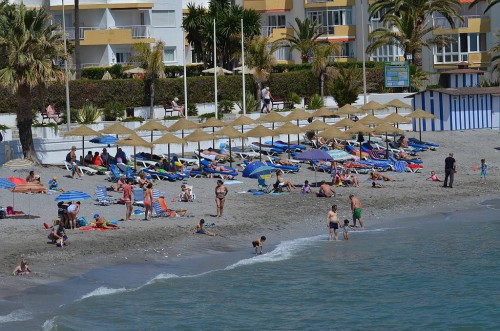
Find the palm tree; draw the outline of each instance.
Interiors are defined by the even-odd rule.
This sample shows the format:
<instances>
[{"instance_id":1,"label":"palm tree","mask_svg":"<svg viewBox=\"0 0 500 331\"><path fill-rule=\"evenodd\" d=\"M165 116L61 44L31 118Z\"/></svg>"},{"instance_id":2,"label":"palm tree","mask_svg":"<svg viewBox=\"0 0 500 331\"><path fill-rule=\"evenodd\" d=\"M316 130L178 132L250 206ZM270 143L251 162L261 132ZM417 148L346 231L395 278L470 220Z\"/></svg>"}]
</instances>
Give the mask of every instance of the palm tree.
<instances>
[{"instance_id":1,"label":"palm tree","mask_svg":"<svg viewBox=\"0 0 500 331\"><path fill-rule=\"evenodd\" d=\"M331 94L334 99L338 105L339 108L345 105L354 103L357 99L362 90L363 82L363 77L362 72L359 68L352 66L354 67L347 68L339 67L334 77L330 81L328 85Z\"/></svg>"},{"instance_id":2,"label":"palm tree","mask_svg":"<svg viewBox=\"0 0 500 331\"><path fill-rule=\"evenodd\" d=\"M484 12L486 13L487 12L495 5L496 5L500 3L500 0L488 0L488 5ZM469 5L469 9L473 7L478 4L478 3L484 1L482 0L475 0Z\"/></svg>"},{"instance_id":3,"label":"palm tree","mask_svg":"<svg viewBox=\"0 0 500 331\"><path fill-rule=\"evenodd\" d=\"M412 53L405 53L405 58L407 54L412 54L414 64L421 65L421 57L422 47L429 47L426 45L418 45L417 36L422 37L434 30L430 21L431 16L436 13L442 16L449 22L451 27L455 29L455 17L463 21L458 12L461 6L460 0L435 0L431 1L427 0L378 0L369 6L370 18L379 13L383 13L380 18L387 28L378 28L369 35L373 39L380 35L387 41L386 45L414 44L414 47L409 47ZM406 42L395 41L393 37L390 37L390 33L397 34L398 26L406 28L406 32L398 31L406 35ZM435 42L446 41L446 38L436 38ZM379 42L377 48L384 45ZM413 23L413 27L409 26ZM376 48L371 48L372 51Z\"/></svg>"},{"instance_id":4,"label":"palm tree","mask_svg":"<svg viewBox=\"0 0 500 331\"><path fill-rule=\"evenodd\" d=\"M291 34L287 33L283 40L287 40L290 45L290 49L299 51L301 54L301 59L302 63L309 63L309 58L310 52L314 45L315 40L317 40L322 34L320 31L320 26L318 22L315 21L311 22L308 17L303 21L299 18L295 18L295 20L297 27L291 26L295 33Z\"/></svg>"},{"instance_id":5,"label":"palm tree","mask_svg":"<svg viewBox=\"0 0 500 331\"><path fill-rule=\"evenodd\" d=\"M187 34L186 39L193 48L193 52L207 64L212 64L213 60L213 21L216 20L216 29L217 61L221 67L225 67L231 69L235 60L235 56L240 47L240 35L241 31L240 20L243 19L244 23L244 33L245 37L250 38L260 34L260 16L256 11L245 9L241 6L232 4L230 0L211 0L208 10L200 6L196 6L193 4L188 4L188 13L183 20L183 27Z\"/></svg>"},{"instance_id":6,"label":"palm tree","mask_svg":"<svg viewBox=\"0 0 500 331\"><path fill-rule=\"evenodd\" d=\"M256 84L257 92L257 101L261 99L261 92L263 82L267 81L275 61L273 54L279 47L279 44L269 43L269 39L265 37L255 37L247 43L246 50L245 63L248 68L253 69L253 76ZM257 107L261 104L258 101Z\"/></svg>"},{"instance_id":7,"label":"palm tree","mask_svg":"<svg viewBox=\"0 0 500 331\"><path fill-rule=\"evenodd\" d=\"M381 47L388 45L392 46L396 46L404 52L405 61L408 60L408 55L412 54L412 63L421 67L422 59L422 48L426 47L429 48L434 44L441 45L446 44L451 38L444 35L439 35L432 37L428 37L437 27L432 26L428 20L424 26L419 23L420 18L412 11L399 12L399 16L395 15L386 15L385 20L388 27L384 27L378 28L371 32L369 36L371 43L366 50L368 54Z\"/></svg>"},{"instance_id":8,"label":"palm tree","mask_svg":"<svg viewBox=\"0 0 500 331\"><path fill-rule=\"evenodd\" d=\"M133 61L139 62L141 67L146 70L145 77L145 95L148 100L144 100L150 104L149 118L154 119L155 83L156 81L164 70L163 55L165 45L163 41L159 41L151 48L149 44L143 43L138 43L133 45L133 50L135 53L133 56Z\"/></svg>"},{"instance_id":9,"label":"palm tree","mask_svg":"<svg viewBox=\"0 0 500 331\"><path fill-rule=\"evenodd\" d=\"M320 88L321 98L325 97L324 96L324 83L328 62L328 58L336 54L340 53L341 49L338 43L317 43L314 45L313 52L314 56L312 64L312 71L315 76L319 78L320 82Z\"/></svg>"},{"instance_id":10,"label":"palm tree","mask_svg":"<svg viewBox=\"0 0 500 331\"><path fill-rule=\"evenodd\" d=\"M33 122L32 103L32 92L34 88L42 86L49 81L64 81L64 72L53 65L53 59L65 57L61 34L59 26L50 24L51 17L43 8L27 9L22 3L20 5L5 5L0 14L0 84L8 88L16 95L17 101L17 124L24 157L37 160L34 148L31 127Z\"/></svg>"}]
</instances>

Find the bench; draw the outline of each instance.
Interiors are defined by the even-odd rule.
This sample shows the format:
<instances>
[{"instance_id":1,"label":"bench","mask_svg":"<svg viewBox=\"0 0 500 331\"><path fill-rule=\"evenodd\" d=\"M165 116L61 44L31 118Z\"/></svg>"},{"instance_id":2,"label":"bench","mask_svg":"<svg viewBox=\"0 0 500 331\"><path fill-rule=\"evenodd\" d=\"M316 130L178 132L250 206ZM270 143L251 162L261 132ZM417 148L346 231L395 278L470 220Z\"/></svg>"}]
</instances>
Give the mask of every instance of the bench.
<instances>
[{"instance_id":1,"label":"bench","mask_svg":"<svg viewBox=\"0 0 500 331\"><path fill-rule=\"evenodd\" d=\"M47 119L50 124L50 120L52 120L57 124L60 122L61 118L61 114L60 112L56 110L51 114L48 113L47 109L40 109L40 111L39 111L42 118L42 123L46 123L44 121Z\"/></svg>"},{"instance_id":2,"label":"bench","mask_svg":"<svg viewBox=\"0 0 500 331\"><path fill-rule=\"evenodd\" d=\"M177 116L179 116L179 112L178 110L174 110L172 104L168 102L163 105L163 106L165 113L164 117L167 117L167 113L169 113L168 117L169 116L174 116L174 112L177 112Z\"/></svg>"},{"instance_id":3,"label":"bench","mask_svg":"<svg viewBox=\"0 0 500 331\"><path fill-rule=\"evenodd\" d=\"M274 109L282 109L286 108L291 109L293 108L293 103L288 101L284 98L273 98L271 101L271 110ZM282 106L281 108L279 107Z\"/></svg>"}]
</instances>

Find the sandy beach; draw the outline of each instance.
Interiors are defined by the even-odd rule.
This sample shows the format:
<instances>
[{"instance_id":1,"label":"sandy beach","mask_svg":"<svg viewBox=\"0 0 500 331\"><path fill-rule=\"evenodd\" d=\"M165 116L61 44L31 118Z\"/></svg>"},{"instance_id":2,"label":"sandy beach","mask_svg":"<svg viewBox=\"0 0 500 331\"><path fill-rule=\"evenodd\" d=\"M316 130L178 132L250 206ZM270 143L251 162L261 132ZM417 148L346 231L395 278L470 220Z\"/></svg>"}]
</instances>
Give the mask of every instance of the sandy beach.
<instances>
[{"instance_id":1,"label":"sandy beach","mask_svg":"<svg viewBox=\"0 0 500 331\"><path fill-rule=\"evenodd\" d=\"M197 197L194 202L186 203L173 201L179 192L181 182L155 181L155 188L162 191L171 209L187 208L185 217L155 218L149 222L141 221L142 215L137 215L132 222L119 222L120 229L109 231L90 231L68 230L69 245L61 249L47 242L48 231L43 226L43 222L50 223L57 218L56 195L13 194L7 190L0 190L0 206L15 205L15 209L35 216L19 216L0 220L1 262L3 270L0 274L0 298L10 296L29 287L62 280L82 273L90 269L112 264L162 262L212 251L229 251L247 247L251 250L250 242L260 235L266 235L271 245L287 237L300 237L310 233L327 233L325 216L332 204L338 204L340 218L350 218L349 194L357 194L363 205L363 217L366 229L389 218L431 214L465 209L487 199L498 198L499 176L499 151L494 148L500 146L498 131L486 129L460 132L424 132L423 139L441 144L437 151L427 151L419 154L424 162L424 169L419 173L385 173L396 182L384 182L385 188L373 189L367 175L359 174L361 187L336 187L337 198L318 198L313 194L302 195L298 189L285 196L255 196L247 191L257 187L257 180L239 176L235 179L241 183L227 185L229 190L223 218L211 217L215 212L214 191L217 178L189 178L186 183L193 186ZM35 168L45 184L53 175L59 178L60 186L67 189L84 191L93 196L96 184L110 185L105 176L86 176L81 180L69 178L67 170L54 166ZM125 218L125 205L100 206L93 200L83 200L80 215L90 221L95 212L111 220ZM444 178L444 160L449 152L454 152L458 170L453 189L442 188L440 183L425 180L433 169L440 178ZM314 182L314 172L305 163L297 174L285 174L299 188L306 179ZM214 237L190 234L193 228L200 218L216 225L209 229L219 235ZM26 277L12 277L11 272L24 256L34 273ZM472 168L479 166L481 158L485 158L489 167L486 185L479 183L479 171ZM0 168L0 177L26 177L26 172L15 173ZM319 172L317 176L318 181L331 179L328 174ZM113 197L122 198L121 193L110 192ZM418 137L418 133L411 132L407 136Z\"/></svg>"}]
</instances>

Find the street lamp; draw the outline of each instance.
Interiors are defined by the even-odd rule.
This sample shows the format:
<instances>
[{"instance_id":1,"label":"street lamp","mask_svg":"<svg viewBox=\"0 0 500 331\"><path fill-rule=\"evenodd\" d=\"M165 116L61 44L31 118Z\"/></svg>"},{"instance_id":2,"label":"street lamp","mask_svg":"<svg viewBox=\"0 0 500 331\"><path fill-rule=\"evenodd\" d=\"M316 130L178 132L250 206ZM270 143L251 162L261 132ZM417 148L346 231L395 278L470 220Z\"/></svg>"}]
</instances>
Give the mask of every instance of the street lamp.
<instances>
[{"instance_id":1,"label":"street lamp","mask_svg":"<svg viewBox=\"0 0 500 331\"><path fill-rule=\"evenodd\" d=\"M365 54L366 50L365 45L365 28L364 13L363 0L360 0L361 20L362 43L362 59L363 79L363 92L364 100L363 104L367 104L367 93L366 74L366 65Z\"/></svg>"},{"instance_id":2,"label":"street lamp","mask_svg":"<svg viewBox=\"0 0 500 331\"><path fill-rule=\"evenodd\" d=\"M67 130L70 131L70 124L71 120L70 115L70 110L69 87L69 76L67 60L67 42L65 26L65 17L64 0L62 0L62 19L63 31L64 53L65 57L64 61L65 71L65 84L66 100L66 104L67 126ZM75 31L75 38L79 37L79 35L78 31Z\"/></svg>"}]
</instances>

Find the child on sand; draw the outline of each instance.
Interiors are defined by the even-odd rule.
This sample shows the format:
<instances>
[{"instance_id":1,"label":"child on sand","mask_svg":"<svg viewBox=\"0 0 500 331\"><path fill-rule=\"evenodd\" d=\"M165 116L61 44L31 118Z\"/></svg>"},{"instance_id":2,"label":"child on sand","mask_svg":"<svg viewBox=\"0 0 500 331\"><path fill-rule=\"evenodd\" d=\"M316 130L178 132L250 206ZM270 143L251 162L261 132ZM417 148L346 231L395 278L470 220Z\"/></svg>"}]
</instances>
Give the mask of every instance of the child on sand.
<instances>
[{"instance_id":1,"label":"child on sand","mask_svg":"<svg viewBox=\"0 0 500 331\"><path fill-rule=\"evenodd\" d=\"M266 240L266 237L264 236L260 236L262 237L258 238L252 242L252 244L255 249L255 253L256 255L261 254L263 254L263 245Z\"/></svg>"},{"instance_id":2,"label":"child on sand","mask_svg":"<svg viewBox=\"0 0 500 331\"><path fill-rule=\"evenodd\" d=\"M486 184L486 174L488 166L487 165L485 162L485 159L481 159L481 163L480 170L481 170L480 177L480 183Z\"/></svg>"},{"instance_id":3,"label":"child on sand","mask_svg":"<svg viewBox=\"0 0 500 331\"><path fill-rule=\"evenodd\" d=\"M215 236L215 233L209 231L204 228L205 220L203 219L201 219L192 232L194 234L204 234L210 236Z\"/></svg>"},{"instance_id":4,"label":"child on sand","mask_svg":"<svg viewBox=\"0 0 500 331\"><path fill-rule=\"evenodd\" d=\"M348 234L349 228L349 220L347 219L344 220L343 231L343 236L344 240L348 240L349 238L349 232Z\"/></svg>"},{"instance_id":5,"label":"child on sand","mask_svg":"<svg viewBox=\"0 0 500 331\"><path fill-rule=\"evenodd\" d=\"M438 178L435 172L436 171L431 171L431 176L425 180L429 180L437 182L442 182L442 180Z\"/></svg>"},{"instance_id":6,"label":"child on sand","mask_svg":"<svg viewBox=\"0 0 500 331\"><path fill-rule=\"evenodd\" d=\"M312 193L312 190L308 180L305 180L304 184L301 189L301 192L302 194L307 193Z\"/></svg>"},{"instance_id":7,"label":"child on sand","mask_svg":"<svg viewBox=\"0 0 500 331\"><path fill-rule=\"evenodd\" d=\"M22 260L19 265L14 268L13 273L14 276L25 275L27 275L32 272L31 271L25 259L23 257Z\"/></svg>"}]
</instances>

